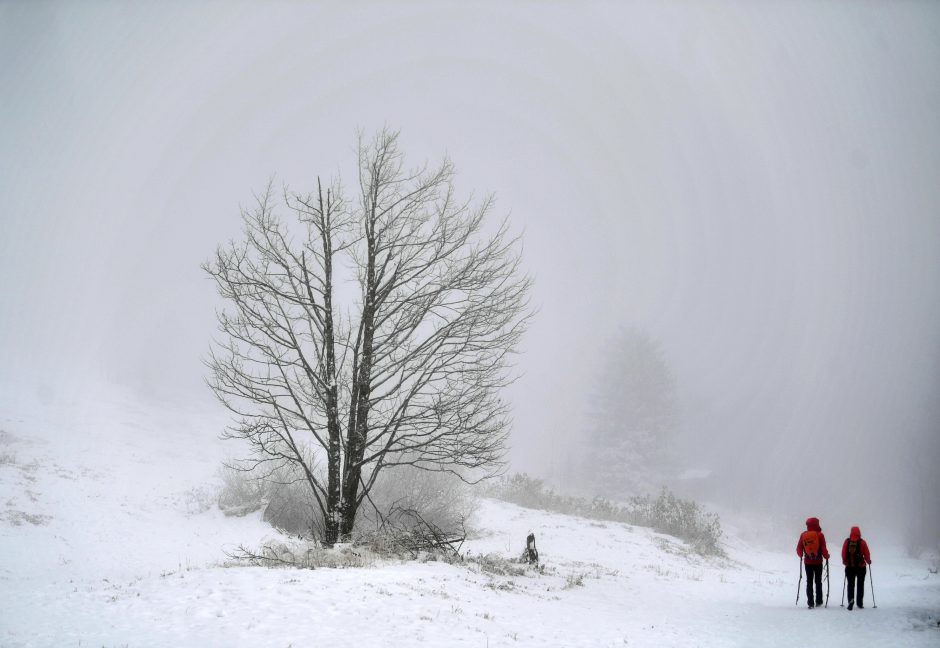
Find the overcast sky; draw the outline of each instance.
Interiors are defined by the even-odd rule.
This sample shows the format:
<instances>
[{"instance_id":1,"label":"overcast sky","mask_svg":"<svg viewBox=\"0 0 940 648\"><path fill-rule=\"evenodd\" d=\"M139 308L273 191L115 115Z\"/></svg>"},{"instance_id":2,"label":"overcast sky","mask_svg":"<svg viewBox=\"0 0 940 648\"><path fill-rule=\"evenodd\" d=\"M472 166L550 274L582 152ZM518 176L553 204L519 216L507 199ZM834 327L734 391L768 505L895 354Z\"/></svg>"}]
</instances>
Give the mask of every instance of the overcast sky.
<instances>
[{"instance_id":1,"label":"overcast sky","mask_svg":"<svg viewBox=\"0 0 940 648\"><path fill-rule=\"evenodd\" d=\"M525 235L525 265L536 281L534 303L539 309L518 364L523 376L510 391L515 408L512 467L547 474L585 427L585 404L604 342L618 325L640 326L661 342L679 383L684 442L698 461L767 506L849 512L858 520L926 491L935 507L940 441L940 4L927 2L463 3L83 3L2 2L0 17L0 377L57 393L97 379L118 382L160 399L209 398L201 362L214 332L215 296L198 265L239 230L238 209L273 176L299 190L313 186L316 176L344 175L352 183L356 129L400 128L402 148L414 163L451 156L462 192L496 192L499 210Z\"/></svg>"}]
</instances>

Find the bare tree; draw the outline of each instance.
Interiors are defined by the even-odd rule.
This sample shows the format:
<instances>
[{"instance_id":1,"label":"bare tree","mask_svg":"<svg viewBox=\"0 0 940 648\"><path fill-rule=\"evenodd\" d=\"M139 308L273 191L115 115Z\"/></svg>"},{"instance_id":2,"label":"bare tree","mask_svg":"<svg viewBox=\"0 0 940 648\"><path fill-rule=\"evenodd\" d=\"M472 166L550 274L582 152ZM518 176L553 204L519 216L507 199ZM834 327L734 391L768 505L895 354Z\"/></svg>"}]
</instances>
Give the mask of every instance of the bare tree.
<instances>
[{"instance_id":1,"label":"bare tree","mask_svg":"<svg viewBox=\"0 0 940 648\"><path fill-rule=\"evenodd\" d=\"M478 204L456 197L451 162L407 171L398 147L398 134L382 130L369 143L360 138L357 200L347 201L338 182L305 195L284 189L283 203L297 221L285 224L275 213L275 199L270 185L252 210L242 210L245 240L221 248L205 267L231 308L217 314L223 339L216 343L208 359L210 387L237 419L225 435L249 442L253 454L248 466L283 475L285 467L309 486L324 521L322 536L328 545L351 534L358 512L382 470L400 465L482 478L500 467L510 422L499 392L511 379L509 360L531 316L526 302L531 280L520 272L519 239L509 236L505 220L487 237L483 225L494 204L490 196ZM359 286L358 298L342 304L338 297L343 270L352 271Z\"/></svg>"}]
</instances>

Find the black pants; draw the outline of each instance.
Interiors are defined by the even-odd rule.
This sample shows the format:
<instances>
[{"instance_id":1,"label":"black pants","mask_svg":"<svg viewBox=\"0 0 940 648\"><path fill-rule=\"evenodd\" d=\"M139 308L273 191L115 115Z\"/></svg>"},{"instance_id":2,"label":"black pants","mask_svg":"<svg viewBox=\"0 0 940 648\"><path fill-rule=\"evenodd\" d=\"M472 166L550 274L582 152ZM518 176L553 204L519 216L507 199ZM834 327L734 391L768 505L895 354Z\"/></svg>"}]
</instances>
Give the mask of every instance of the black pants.
<instances>
[{"instance_id":1,"label":"black pants","mask_svg":"<svg viewBox=\"0 0 940 648\"><path fill-rule=\"evenodd\" d=\"M814 603L813 589L814 581L816 590L815 603L817 605L823 604L822 578L823 564L805 564L806 578L806 589L807 601L810 606Z\"/></svg>"},{"instance_id":2,"label":"black pants","mask_svg":"<svg viewBox=\"0 0 940 648\"><path fill-rule=\"evenodd\" d=\"M854 602L860 607L863 607L864 589L864 584L867 572L866 566L852 567L847 566L845 569L845 574L847 581L848 600L850 604Z\"/></svg>"}]
</instances>

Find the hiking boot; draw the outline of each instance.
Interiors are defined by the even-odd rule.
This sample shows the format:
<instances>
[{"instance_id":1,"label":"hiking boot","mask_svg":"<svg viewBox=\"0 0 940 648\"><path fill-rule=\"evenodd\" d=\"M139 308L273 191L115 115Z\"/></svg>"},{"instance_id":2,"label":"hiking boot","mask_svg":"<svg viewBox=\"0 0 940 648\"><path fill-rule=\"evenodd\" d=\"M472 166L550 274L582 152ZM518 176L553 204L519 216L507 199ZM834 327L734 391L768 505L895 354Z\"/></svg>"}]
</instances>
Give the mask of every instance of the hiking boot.
<instances>
[{"instance_id":1,"label":"hiking boot","mask_svg":"<svg viewBox=\"0 0 940 648\"><path fill-rule=\"evenodd\" d=\"M848 610L850 611L853 609L854 605L854 601L850 599L848 605Z\"/></svg>"},{"instance_id":2,"label":"hiking boot","mask_svg":"<svg viewBox=\"0 0 940 648\"><path fill-rule=\"evenodd\" d=\"M811 602L809 602L808 605L808 609L814 609L814 604Z\"/></svg>"},{"instance_id":3,"label":"hiking boot","mask_svg":"<svg viewBox=\"0 0 940 648\"><path fill-rule=\"evenodd\" d=\"M822 600L818 600L816 603L816 607L823 607L823 602Z\"/></svg>"},{"instance_id":4,"label":"hiking boot","mask_svg":"<svg viewBox=\"0 0 940 648\"><path fill-rule=\"evenodd\" d=\"M860 609L864 609L864 605L860 602L859 602L857 607Z\"/></svg>"}]
</instances>

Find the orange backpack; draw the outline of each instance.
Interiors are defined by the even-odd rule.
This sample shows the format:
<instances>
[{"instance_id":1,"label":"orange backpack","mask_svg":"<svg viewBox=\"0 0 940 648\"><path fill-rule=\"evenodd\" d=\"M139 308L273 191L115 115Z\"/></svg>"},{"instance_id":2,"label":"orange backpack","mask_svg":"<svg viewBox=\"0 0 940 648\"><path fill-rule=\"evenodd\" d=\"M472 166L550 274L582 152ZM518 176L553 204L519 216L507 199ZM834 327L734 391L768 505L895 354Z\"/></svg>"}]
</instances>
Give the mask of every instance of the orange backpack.
<instances>
[{"instance_id":1,"label":"orange backpack","mask_svg":"<svg viewBox=\"0 0 940 648\"><path fill-rule=\"evenodd\" d=\"M818 560L820 557L820 542L818 532L811 530L803 533L802 542L805 558L809 560Z\"/></svg>"}]
</instances>

